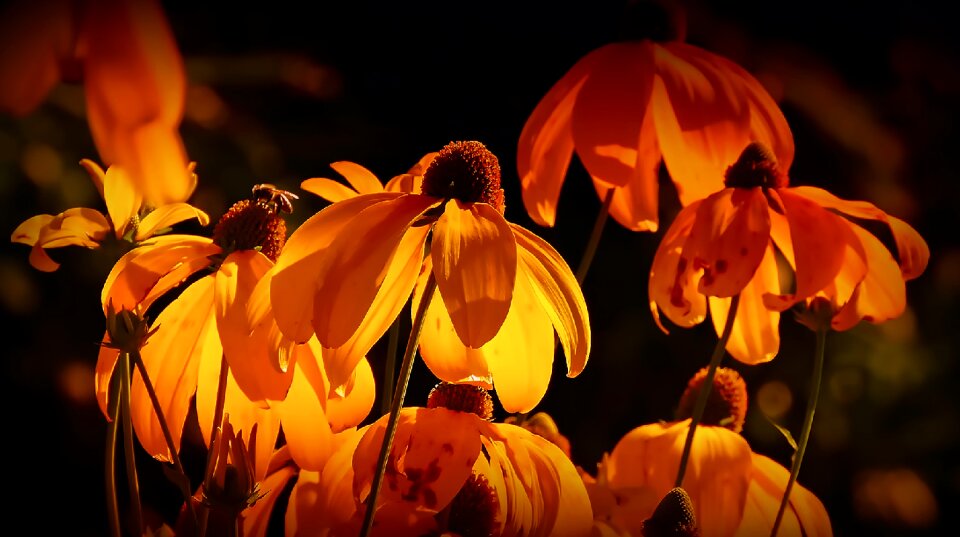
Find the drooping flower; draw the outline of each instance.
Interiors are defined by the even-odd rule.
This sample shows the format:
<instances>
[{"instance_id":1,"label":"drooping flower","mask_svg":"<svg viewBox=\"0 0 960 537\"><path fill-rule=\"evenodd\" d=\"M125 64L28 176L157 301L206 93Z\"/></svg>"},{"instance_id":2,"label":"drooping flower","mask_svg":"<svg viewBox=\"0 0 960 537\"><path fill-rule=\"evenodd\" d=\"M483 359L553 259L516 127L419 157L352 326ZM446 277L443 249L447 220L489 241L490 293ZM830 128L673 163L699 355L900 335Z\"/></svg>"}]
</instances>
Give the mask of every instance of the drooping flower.
<instances>
[{"instance_id":1,"label":"drooping flower","mask_svg":"<svg viewBox=\"0 0 960 537\"><path fill-rule=\"evenodd\" d=\"M742 427L747 406L745 386L741 377L732 369L718 368L707 409L697 429L683 485L691 500L696 520L704 537L769 535L785 488L789 470L771 459L753 452L747 442L738 432ZM584 475L598 523L608 527L616 534L640 536L644 521L651 516L659 501L673 488L690 422L689 413L704 381L706 369L702 369L689 383L678 408L677 420L640 426L627 433L598 466L597 476ZM787 516L781 528L782 536L832 536L829 518L821 502L808 490L798 484L794 487Z\"/></svg>"},{"instance_id":2,"label":"drooping flower","mask_svg":"<svg viewBox=\"0 0 960 537\"><path fill-rule=\"evenodd\" d=\"M496 388L501 403L511 412L528 411L539 402L546 390L552 368L555 329L567 357L569 377L578 375L587 361L590 345L590 329L583 295L568 266L554 248L528 230L503 219L504 202L498 160L480 142L456 142L447 145L430 163L420 181L410 174L406 188L422 182L420 193L376 191L370 180L361 195L335 202L306 221L293 233L277 263L272 280L271 299L280 331L297 342L316 334L323 347L328 376L334 384L349 376L354 366L389 327L412 293L415 312L426 281L435 276L438 286L426 315L419 347L427 365L440 379L453 382L467 380Z\"/></svg>"},{"instance_id":3,"label":"drooping flower","mask_svg":"<svg viewBox=\"0 0 960 537\"><path fill-rule=\"evenodd\" d=\"M48 255L46 249L68 246L79 246L89 248L97 248L112 236L118 240L123 240L135 245L166 231L173 225L195 217L202 226L209 224L209 217L202 211L184 202L176 202L154 207L145 204L143 196L127 171L116 165L109 167L105 173L95 162L85 159L80 162L86 170L106 203L107 215L90 208L73 208L56 215L39 215L29 218L18 226L11 235L11 241L28 245L32 247L29 259L32 266L40 271L53 272L61 266ZM192 163L188 171L196 181Z\"/></svg>"},{"instance_id":4,"label":"drooping flower","mask_svg":"<svg viewBox=\"0 0 960 537\"><path fill-rule=\"evenodd\" d=\"M722 172L748 142L759 140L771 146L785 167L792 161L794 150L792 135L780 109L760 83L744 69L728 59L686 43L681 23L664 42L645 39L606 44L583 57L558 81L540 101L523 127L518 146L517 165L527 212L539 225L554 226L558 199L574 151L584 166L602 199L610 188L615 189L609 211L622 226L635 231L656 231L658 227L658 172L662 159L684 206L722 189Z\"/></svg>"},{"instance_id":5,"label":"drooping flower","mask_svg":"<svg viewBox=\"0 0 960 537\"><path fill-rule=\"evenodd\" d=\"M196 186L195 178L189 171L185 148L178 131L184 109L187 85L184 65L162 6L155 0L30 0L6 4L0 18L0 76L5 82L0 89L0 112L18 115L28 114L39 105L57 82L82 82L86 101L86 115L101 160L110 166L119 165L125 169L150 207L186 201Z\"/></svg>"},{"instance_id":6,"label":"drooping flower","mask_svg":"<svg viewBox=\"0 0 960 537\"><path fill-rule=\"evenodd\" d=\"M725 174L726 188L684 208L668 229L655 255L649 278L650 307L658 323L660 310L678 326L689 327L704 321L708 303L715 330L721 334L733 296L740 294L740 303L727 347L731 355L745 363L754 364L772 359L779 352L779 313L816 295L829 299L835 313L831 326L838 331L850 328L862 319L876 323L900 316L906 305L905 282L920 275L927 265L930 250L920 235L909 225L866 202L842 200L824 190L812 187L789 187L789 179L772 153L760 143L751 143ZM844 216L881 222L890 229L896 246L896 258L877 237ZM793 289L781 290L777 256L784 258L793 272Z\"/></svg>"},{"instance_id":7,"label":"drooping flower","mask_svg":"<svg viewBox=\"0 0 960 537\"><path fill-rule=\"evenodd\" d=\"M102 297L105 304L148 312L157 300L187 280L192 281L160 311L153 325L157 330L141 352L143 363L156 391L175 442L179 446L184 422L194 396L202 433L209 444L215 422L214 415L222 362L229 364L224 408L237 431L250 433L254 424L258 425L257 468L265 472L282 423L287 444L300 465L309 468L319 467L334 433L360 423L372 407L374 396L372 372L364 357L349 382L332 386L322 369L322 350L314 337L303 344L294 344L280 334L263 293L256 293L258 281L267 275L285 242L286 228L278 209L286 204L278 199L286 193L257 186L253 199L237 202L218 222L212 239L188 235L166 235L132 250L117 262L107 279ZM164 461L170 457L160 426L139 374L132 386L132 421L142 446L153 456ZM97 396L102 409L107 409L107 388L116 360L116 352L102 351L97 366ZM248 324L247 307L258 312L258 325ZM329 413L331 406L342 406L339 419Z\"/></svg>"},{"instance_id":8,"label":"drooping flower","mask_svg":"<svg viewBox=\"0 0 960 537\"><path fill-rule=\"evenodd\" d=\"M384 489L379 496L371 535L393 536L439 534L508 536L531 535L587 536L591 526L590 504L583 485L572 463L554 444L518 426L490 422L493 403L484 389L472 385L441 384L432 391L426 408L407 407L401 411L399 428L389 456ZM292 490L285 520L287 534L350 536L358 534L386 426L386 416L361 429L332 455L322 472L306 474L302 471Z\"/></svg>"}]
</instances>

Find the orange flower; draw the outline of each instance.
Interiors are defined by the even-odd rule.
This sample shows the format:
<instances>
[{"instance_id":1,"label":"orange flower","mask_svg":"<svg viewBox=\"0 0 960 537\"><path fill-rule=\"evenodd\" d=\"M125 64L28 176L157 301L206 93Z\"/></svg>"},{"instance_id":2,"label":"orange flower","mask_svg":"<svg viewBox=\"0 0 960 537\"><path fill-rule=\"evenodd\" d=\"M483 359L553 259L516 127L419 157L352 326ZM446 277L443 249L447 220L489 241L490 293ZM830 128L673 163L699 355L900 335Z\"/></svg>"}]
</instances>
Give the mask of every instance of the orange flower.
<instances>
[{"instance_id":1,"label":"orange flower","mask_svg":"<svg viewBox=\"0 0 960 537\"><path fill-rule=\"evenodd\" d=\"M740 376L733 370L718 368L712 393L720 394L711 400L696 433L683 485L693 504L695 517L704 537L769 535L786 485L789 471L773 460L753 452L745 439L736 432L742 427L746 408L746 389ZM598 523L638 537L644 520L650 517L661 498L673 488L690 419L644 425L628 432L598 466L598 477L585 476ZM797 484L791 495L790 508L779 535L832 536L829 518L822 504L810 491ZM705 368L690 382L679 409L691 408L705 376Z\"/></svg>"},{"instance_id":2,"label":"orange flower","mask_svg":"<svg viewBox=\"0 0 960 537\"><path fill-rule=\"evenodd\" d=\"M277 212L283 192L261 187L254 188L255 199L237 202L218 222L212 239L187 235L164 236L131 251L118 261L108 277L102 295L104 303L128 309L149 310L156 300L196 273L204 271L161 311L153 324L158 328L140 354L162 404L163 412L177 445L194 393L202 431L208 443L214 423L214 410L222 358L229 364L225 409L237 430L250 432L254 423L258 424L257 467L265 471L282 422L289 449L303 467L318 468L329 449L333 432L359 424L373 406L373 375L364 357L348 385L331 385L320 366L322 350L314 337L301 346L284 339L277 328L264 293L268 286L255 287L269 272L285 241L285 224ZM158 420L138 375L132 384L132 419L142 446L161 461L170 457ZM107 409L107 388L116 360L116 352L105 348L98 359L96 389L101 409ZM259 322L251 327L247 318L248 301ZM331 406L341 407L331 415Z\"/></svg>"},{"instance_id":3,"label":"orange flower","mask_svg":"<svg viewBox=\"0 0 960 537\"><path fill-rule=\"evenodd\" d=\"M325 366L333 384L348 377L358 361L390 326L415 287L413 312L417 307L425 281L433 273L439 286L427 314L419 346L427 366L442 380L495 384L500 401L509 412L529 411L540 401L547 387L552 368L555 329L567 355L569 376L578 375L589 356L590 334L587 311L579 285L564 260L550 245L529 231L505 220L499 166L495 157L479 142L451 142L433 159L422 178L421 193L379 192L370 180L364 190L370 192L336 202L309 219L292 234L277 263L271 285L271 299L280 331L297 342L315 334L325 349ZM429 240L430 253L424 257Z\"/></svg>"},{"instance_id":4,"label":"orange flower","mask_svg":"<svg viewBox=\"0 0 960 537\"><path fill-rule=\"evenodd\" d=\"M80 246L88 248L97 248L112 235L117 239L136 244L166 231L170 226L195 217L204 226L209 223L209 217L202 211L186 203L179 202L166 204L155 208L145 205L142 194L125 169L115 165L108 168L106 173L94 162L84 159L81 164L87 171L106 203L108 215L86 208L73 208L56 215L38 215L30 218L19 225L11 235L11 241L31 246L30 264L39 270L49 272L57 270L60 265L47 254L46 249L67 246ZM192 163L188 171L195 179Z\"/></svg>"},{"instance_id":5,"label":"orange flower","mask_svg":"<svg viewBox=\"0 0 960 537\"><path fill-rule=\"evenodd\" d=\"M484 389L467 385L440 384L431 394L427 408L404 408L388 462L385 486L378 499L372 534L394 536L436 534L586 536L591 524L590 504L573 464L554 444L520 427L488 422L493 403ZM362 519L386 425L386 416L345 440L320 473L301 474L291 493L286 519L288 534L356 536ZM257 515L262 519L269 515L261 512Z\"/></svg>"},{"instance_id":6,"label":"orange flower","mask_svg":"<svg viewBox=\"0 0 960 537\"><path fill-rule=\"evenodd\" d=\"M656 231L658 227L658 169L662 158L684 206L721 189L723 170L748 142L759 140L769 144L786 167L793 159L794 147L791 132L778 106L754 77L730 60L683 42L682 38L661 43L647 39L605 45L584 56L556 83L537 105L520 134L517 165L526 209L532 219L542 226L554 226L559 195L573 152L577 154L602 199L610 188L615 188L609 211L622 226L635 231Z\"/></svg>"},{"instance_id":7,"label":"orange flower","mask_svg":"<svg viewBox=\"0 0 960 537\"><path fill-rule=\"evenodd\" d=\"M861 319L876 323L900 316L906 305L905 282L920 275L928 264L929 250L923 238L907 224L866 202L842 200L817 187L788 187L789 180L769 150L757 143L749 145L726 173L726 188L684 208L668 229L655 255L649 278L650 307L659 325L659 310L678 326L689 327L704 321L708 301L716 333L722 333L732 296L741 294L740 305L726 349L740 361L751 364L772 360L779 348L779 313L802 301L822 295L831 301L835 314L831 326L838 331L850 328ZM880 221L888 226L896 244L898 261L877 238L840 214L855 218ZM792 292L781 292L777 259L779 252L794 272Z\"/></svg>"},{"instance_id":8,"label":"orange flower","mask_svg":"<svg viewBox=\"0 0 960 537\"><path fill-rule=\"evenodd\" d=\"M187 167L186 153L178 131L185 104L186 80L184 65L160 3L154 0L32 0L7 5L0 17L0 78L6 81L0 89L0 111L23 116L39 105L53 86L60 81L83 80L87 116L92 134L102 160L108 164L124 166L143 195L148 207L184 201L190 197L196 184Z\"/></svg>"}]
</instances>

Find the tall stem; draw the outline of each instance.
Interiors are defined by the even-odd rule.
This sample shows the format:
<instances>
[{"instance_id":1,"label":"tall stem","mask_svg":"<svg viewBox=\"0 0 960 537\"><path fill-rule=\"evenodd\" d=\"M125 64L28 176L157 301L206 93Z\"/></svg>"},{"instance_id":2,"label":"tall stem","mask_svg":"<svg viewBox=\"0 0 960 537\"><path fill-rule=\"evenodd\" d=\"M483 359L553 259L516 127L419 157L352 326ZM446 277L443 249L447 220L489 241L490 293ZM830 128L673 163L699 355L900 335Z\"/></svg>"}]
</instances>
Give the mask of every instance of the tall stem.
<instances>
[{"instance_id":1,"label":"tall stem","mask_svg":"<svg viewBox=\"0 0 960 537\"><path fill-rule=\"evenodd\" d=\"M122 533L120 525L119 509L116 492L116 446L120 407L120 375L115 373L110 380L108 413L109 419L107 430L105 452L105 476L108 511L108 521L111 537L121 537ZM126 357L121 353L118 359L122 360Z\"/></svg>"},{"instance_id":2,"label":"tall stem","mask_svg":"<svg viewBox=\"0 0 960 537\"><path fill-rule=\"evenodd\" d=\"M706 376L697 397L689 429L687 433L674 487L681 487L683 482L686 468L689 458L696 429L702 418L709 396L717 369L724 355L726 345L729 339L736 316L741 295L737 294L732 298L723 331L716 345L711 358Z\"/></svg>"},{"instance_id":3,"label":"tall stem","mask_svg":"<svg viewBox=\"0 0 960 537\"><path fill-rule=\"evenodd\" d=\"M392 324L389 330L386 358L384 368L384 379L383 386L384 390L381 405L381 415L388 413L392 402L393 395L397 348L399 340L399 315Z\"/></svg>"},{"instance_id":4,"label":"tall stem","mask_svg":"<svg viewBox=\"0 0 960 537\"><path fill-rule=\"evenodd\" d=\"M776 537L780 525L786 509L793 486L797 479L801 465L809 440L820 390L824 361L827 328L819 328L816 332L816 346L814 366L811 379L811 383L805 418L803 424L801 434L796 453L792 462L790 477L787 483L771 533L771 537Z\"/></svg>"},{"instance_id":5,"label":"tall stem","mask_svg":"<svg viewBox=\"0 0 960 537\"><path fill-rule=\"evenodd\" d=\"M184 497L187 507L192 519L196 522L198 520L193 505L189 479L180 460L176 445L171 434L160 403L139 351L129 355L131 359L140 372L142 381L150 399L157 417L175 468L180 476L179 488Z\"/></svg>"},{"instance_id":6,"label":"tall stem","mask_svg":"<svg viewBox=\"0 0 960 537\"><path fill-rule=\"evenodd\" d=\"M616 187L612 187L607 190L601 209L597 216L591 235L576 273L576 278L579 284L582 284L591 265L597 249L600 238L609 215L609 209L613 199Z\"/></svg>"},{"instance_id":7,"label":"tall stem","mask_svg":"<svg viewBox=\"0 0 960 537\"><path fill-rule=\"evenodd\" d=\"M431 271L423 293L411 329L397 382L397 388L394 394L382 445L379 455L376 470L368 499L361 533L361 537L368 537L372 528L374 515L376 510L376 504L386 470L388 456L391 450L412 368L426 312L431 302L437 285L435 277Z\"/></svg>"},{"instance_id":8,"label":"tall stem","mask_svg":"<svg viewBox=\"0 0 960 537\"><path fill-rule=\"evenodd\" d=\"M131 414L130 395L131 380L130 367L130 356L126 353L122 353L118 362L121 383L120 388L120 416L122 423L124 440L125 460L133 520L132 524L138 535L143 534L143 521L136 464Z\"/></svg>"}]
</instances>

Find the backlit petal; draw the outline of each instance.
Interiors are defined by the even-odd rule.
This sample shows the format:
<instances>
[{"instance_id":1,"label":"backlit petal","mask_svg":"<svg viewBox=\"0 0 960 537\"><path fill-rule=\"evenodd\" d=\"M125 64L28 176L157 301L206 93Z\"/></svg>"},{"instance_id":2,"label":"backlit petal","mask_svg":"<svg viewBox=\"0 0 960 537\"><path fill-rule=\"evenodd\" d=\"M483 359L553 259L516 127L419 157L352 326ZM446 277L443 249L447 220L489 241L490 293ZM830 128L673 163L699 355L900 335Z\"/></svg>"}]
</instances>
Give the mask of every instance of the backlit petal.
<instances>
[{"instance_id":1,"label":"backlit petal","mask_svg":"<svg viewBox=\"0 0 960 537\"><path fill-rule=\"evenodd\" d=\"M376 397L376 387L372 369L367 359L362 359L354 369L354 377L351 387L343 396L331 395L327 401L327 417L333 431L338 432L358 425L365 420L370 413Z\"/></svg>"},{"instance_id":2,"label":"backlit petal","mask_svg":"<svg viewBox=\"0 0 960 537\"><path fill-rule=\"evenodd\" d=\"M899 317L906 307L906 288L903 275L900 269L889 250L874 236L859 226L851 224L851 228L860 240L867 257L867 273L849 300L832 320L832 327L836 330L846 330L856 325L861 319L876 323Z\"/></svg>"},{"instance_id":3,"label":"backlit petal","mask_svg":"<svg viewBox=\"0 0 960 537\"><path fill-rule=\"evenodd\" d=\"M517 225L511 225L517 241L521 270L528 275L536 295L556 330L567 360L568 377L576 377L585 366L589 356L591 345L591 332L588 312L581 289L565 260L551 245L533 233Z\"/></svg>"},{"instance_id":4,"label":"backlit petal","mask_svg":"<svg viewBox=\"0 0 960 537\"><path fill-rule=\"evenodd\" d=\"M633 231L646 231L655 232L659 229L658 206L658 180L659 158L655 166L638 166L636 177L623 187L615 187L614 195L609 208L610 215L624 227ZM605 199L608 189L613 187L606 183L593 179L593 183L598 195L601 200Z\"/></svg>"},{"instance_id":5,"label":"backlit petal","mask_svg":"<svg viewBox=\"0 0 960 537\"><path fill-rule=\"evenodd\" d=\"M133 217L137 215L142 201L139 193L128 172L119 166L115 165L107 169L104 180L104 196L106 204L117 238L123 237Z\"/></svg>"},{"instance_id":6,"label":"backlit petal","mask_svg":"<svg viewBox=\"0 0 960 537\"><path fill-rule=\"evenodd\" d=\"M357 445L366 429L360 431L348 430L335 436L335 451L321 473L301 471L298 481L291 494L285 522L288 535L320 535L331 528L335 528L351 519L358 507L353 492L353 467L351 463Z\"/></svg>"},{"instance_id":7,"label":"backlit petal","mask_svg":"<svg viewBox=\"0 0 960 537\"><path fill-rule=\"evenodd\" d=\"M318 391L312 386L302 368L311 366L317 371L317 365L309 360L297 360L296 371L285 400L275 404L276 410L280 417L283 431L292 457L302 469L320 471L332 452L332 442L333 434L325 412L326 391Z\"/></svg>"},{"instance_id":8,"label":"backlit petal","mask_svg":"<svg viewBox=\"0 0 960 537\"><path fill-rule=\"evenodd\" d=\"M658 325L666 332L660 320L658 311L662 310L670 321L679 326L690 327L703 322L707 311L707 302L705 297L698 292L696 282L699 277L699 270L694 269L691 259L681 256L683 246L686 241L697 215L701 201L697 201L681 210L670 225L659 246L653 260L648 283L648 292L651 310Z\"/></svg>"},{"instance_id":9,"label":"backlit petal","mask_svg":"<svg viewBox=\"0 0 960 537\"><path fill-rule=\"evenodd\" d=\"M524 125L519 140L517 158L518 174L521 180L523 203L530 217L541 226L553 226L555 222L557 202L571 160L574 147L571 125L571 116L578 93L599 55L594 52L581 59L561 78L554 85L540 101Z\"/></svg>"},{"instance_id":10,"label":"backlit petal","mask_svg":"<svg viewBox=\"0 0 960 537\"><path fill-rule=\"evenodd\" d=\"M572 113L572 133L577 154L592 177L616 186L624 186L642 176L644 181L654 180L660 156L650 106L654 72L652 44L648 41L610 44L593 52L591 70L577 96Z\"/></svg>"},{"instance_id":11,"label":"backlit petal","mask_svg":"<svg viewBox=\"0 0 960 537\"><path fill-rule=\"evenodd\" d=\"M31 217L23 222L15 229L11 235L11 242L25 244L32 247L37 241L44 227L54 220L54 215L42 214Z\"/></svg>"},{"instance_id":12,"label":"backlit petal","mask_svg":"<svg viewBox=\"0 0 960 537\"><path fill-rule=\"evenodd\" d=\"M158 231L167 228L184 221L195 218L201 226L207 226L209 222L209 217L206 213L187 203L173 203L158 207L143 218L138 226L134 241L139 242L151 237Z\"/></svg>"},{"instance_id":13,"label":"backlit petal","mask_svg":"<svg viewBox=\"0 0 960 537\"><path fill-rule=\"evenodd\" d=\"M382 192L384 191L383 185L377 177L368 169L358 164L348 161L341 161L330 164L330 167L342 175L359 194L366 194Z\"/></svg>"},{"instance_id":14,"label":"backlit petal","mask_svg":"<svg viewBox=\"0 0 960 537\"><path fill-rule=\"evenodd\" d=\"M301 182L300 186L302 189L312 193L330 202L336 202L355 197L359 194L347 186L337 181L331 179L318 177L307 179Z\"/></svg>"},{"instance_id":15,"label":"backlit petal","mask_svg":"<svg viewBox=\"0 0 960 537\"><path fill-rule=\"evenodd\" d=\"M530 451L538 475L551 477L555 480L556 498L545 500L545 504L554 504L549 512L554 513L555 519L546 531L548 535L562 537L575 537L587 535L592 527L593 515L588 496L582 480L568 457L555 445L541 437L531 434L527 440L537 448Z\"/></svg>"},{"instance_id":16,"label":"backlit petal","mask_svg":"<svg viewBox=\"0 0 960 537\"><path fill-rule=\"evenodd\" d=\"M738 537L751 537L755 535L768 535L772 529L789 475L788 469L767 457L754 453L752 457L751 479L747 495L747 500L741 523L734 535ZM806 537L832 537L833 533L829 517L823 505L817 497L799 483L795 483L778 532L779 535L802 535Z\"/></svg>"},{"instance_id":17,"label":"backlit petal","mask_svg":"<svg viewBox=\"0 0 960 537\"><path fill-rule=\"evenodd\" d=\"M52 248L72 245L93 248L97 247L99 242L104 240L111 230L110 224L100 212L87 208L71 208L57 215L46 227L41 230L36 244L46 248Z\"/></svg>"},{"instance_id":18,"label":"backlit petal","mask_svg":"<svg viewBox=\"0 0 960 537\"><path fill-rule=\"evenodd\" d=\"M109 420L108 409L108 400L110 380L120 355L117 349L108 347L102 344L109 342L109 335L105 334L102 341L96 366L95 385L96 398L101 411L105 417Z\"/></svg>"},{"instance_id":19,"label":"backlit petal","mask_svg":"<svg viewBox=\"0 0 960 537\"><path fill-rule=\"evenodd\" d=\"M285 464L277 469L270 472L260 484L260 490L267 494L244 512L242 518L242 534L246 537L266 537L274 508L291 478L297 475L297 467L292 464ZM278 454L286 453L286 450L278 452ZM276 454L270 463L277 459Z\"/></svg>"},{"instance_id":20,"label":"backlit petal","mask_svg":"<svg viewBox=\"0 0 960 537\"><path fill-rule=\"evenodd\" d=\"M447 203L443 214L435 225L431 252L437 284L458 335L466 346L477 348L487 342L498 332L509 309L517 270L517 246L510 225L494 208L486 204L464 204L454 198Z\"/></svg>"}]
</instances>

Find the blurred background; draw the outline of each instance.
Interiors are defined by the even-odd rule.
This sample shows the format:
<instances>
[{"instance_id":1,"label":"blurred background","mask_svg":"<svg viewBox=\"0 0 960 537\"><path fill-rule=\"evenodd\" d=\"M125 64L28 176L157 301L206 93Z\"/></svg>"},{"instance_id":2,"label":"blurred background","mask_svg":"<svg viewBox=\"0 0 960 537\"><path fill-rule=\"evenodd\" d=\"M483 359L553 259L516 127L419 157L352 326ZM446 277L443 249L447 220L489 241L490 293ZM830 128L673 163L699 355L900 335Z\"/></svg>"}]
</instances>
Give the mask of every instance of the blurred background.
<instances>
[{"instance_id":1,"label":"blurred background","mask_svg":"<svg viewBox=\"0 0 960 537\"><path fill-rule=\"evenodd\" d=\"M800 481L826 504L836 535L958 535L957 521L949 515L960 492L960 425L958 309L960 290L957 154L960 113L960 41L944 4L929 2L870 3L813 1L783 4L687 2L687 41L732 59L756 75L780 102L797 142L792 183L823 186L842 198L867 200L914 225L933 252L927 272L907 285L909 309L899 320L829 334L823 390ZM287 223L290 230L325 205L298 187L308 177L338 177L328 163L346 159L366 166L383 180L405 171L423 155L455 140L480 140L501 159L508 217L544 237L575 267L580 259L601 203L576 157L571 165L554 228L538 228L523 211L515 162L519 131L541 97L584 54L618 38L625 1L448 3L430 0L419 2L269 2L242 9L238 4L165 3L165 8L187 66L190 89L181 133L200 180L192 202L216 219L256 183L269 182L302 195ZM81 536L106 534L103 470L105 422L94 401L93 370L104 325L98 299L102 282L116 258L109 252L65 248L53 253L64 266L56 273L41 273L28 266L29 247L9 243L0 250L0 295L5 341L1 377L6 432L3 436L9 513L40 513L30 527ZM600 457L634 426L670 419L688 378L707 362L717 337L708 323L664 335L654 324L647 303L647 278L654 251L678 208L671 182L662 177L660 233L629 233L610 220L583 288L594 328L591 360L579 378L569 379L559 357L551 387L538 409L550 413L571 442L574 462L593 474ZM83 206L103 209L103 203L78 161L98 157L85 121L82 87L63 83L30 116L0 119L0 228L11 232L28 217ZM773 362L751 368L726 359L747 381L751 400L744 434L754 450L789 466L791 448L764 415L799 434L814 349L814 334L784 314L781 351ZM178 495L156 462L139 452L144 503L158 520L176 517ZM421 406L435 380L418 361L406 401ZM369 355L376 375L383 369L383 341ZM405 339L410 317L405 312L400 333Z\"/></svg>"}]
</instances>

